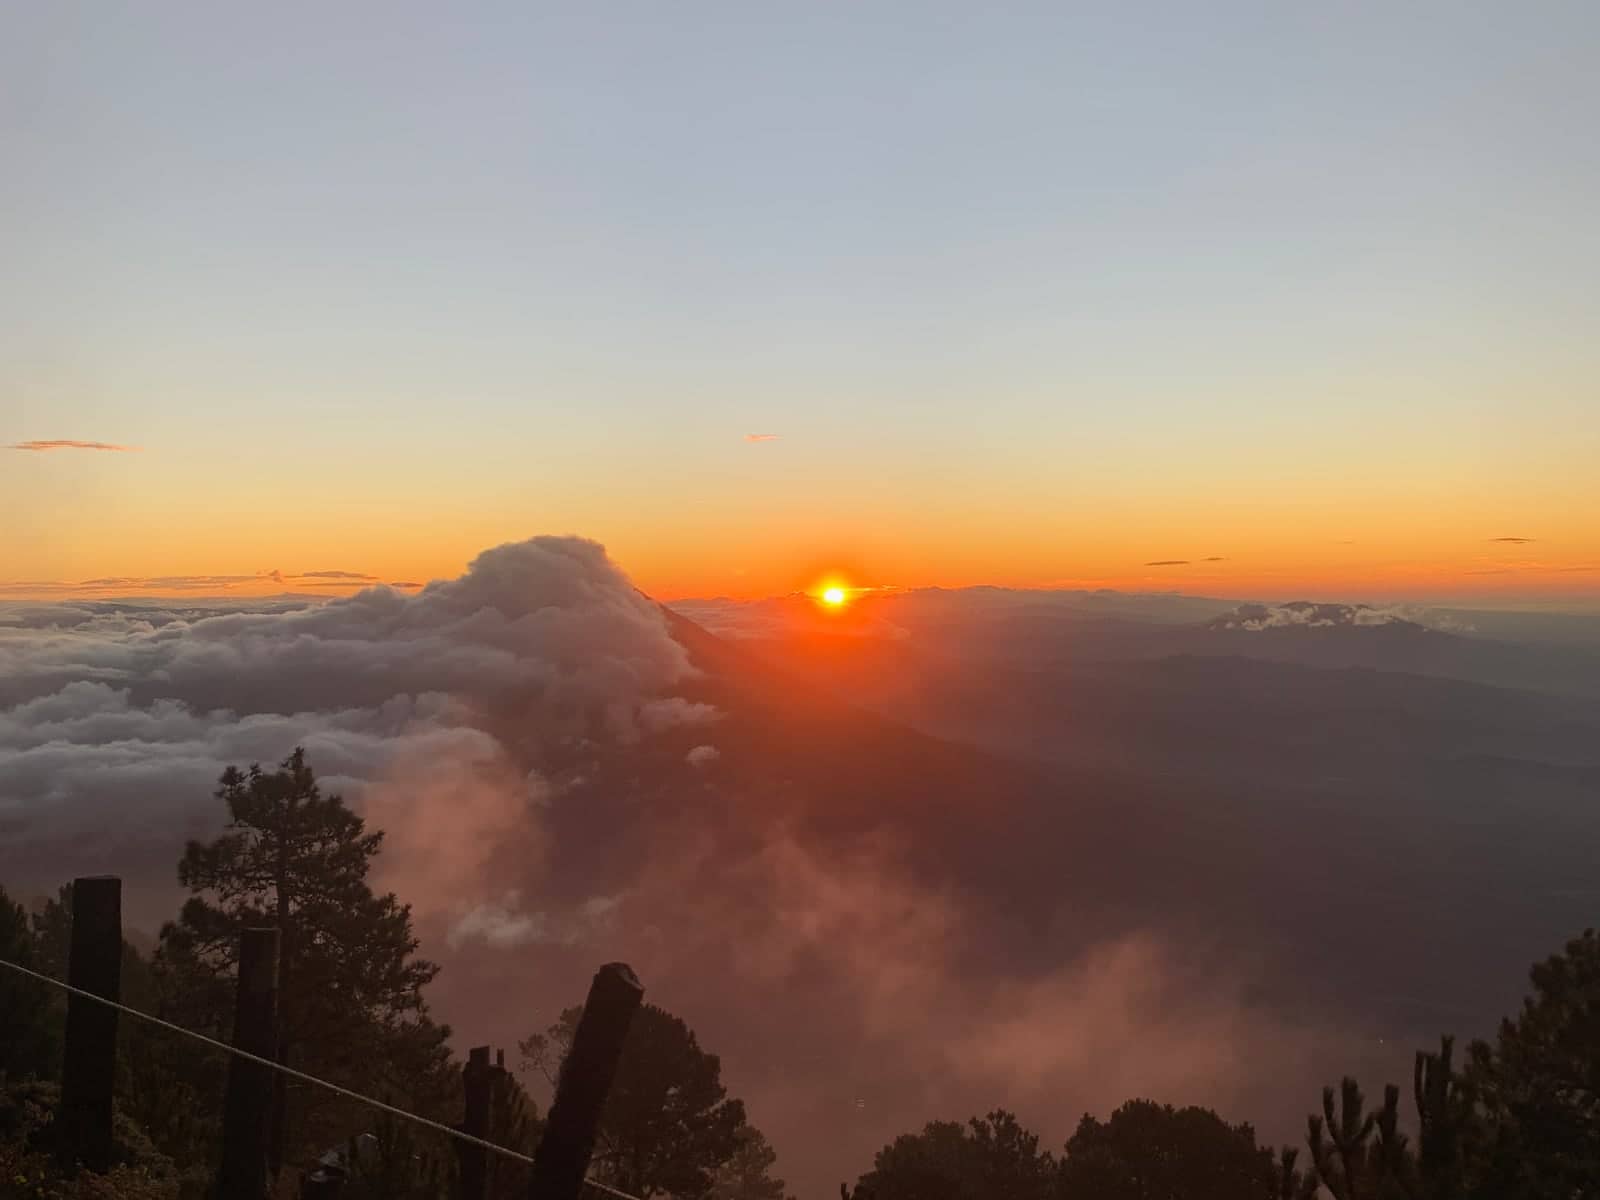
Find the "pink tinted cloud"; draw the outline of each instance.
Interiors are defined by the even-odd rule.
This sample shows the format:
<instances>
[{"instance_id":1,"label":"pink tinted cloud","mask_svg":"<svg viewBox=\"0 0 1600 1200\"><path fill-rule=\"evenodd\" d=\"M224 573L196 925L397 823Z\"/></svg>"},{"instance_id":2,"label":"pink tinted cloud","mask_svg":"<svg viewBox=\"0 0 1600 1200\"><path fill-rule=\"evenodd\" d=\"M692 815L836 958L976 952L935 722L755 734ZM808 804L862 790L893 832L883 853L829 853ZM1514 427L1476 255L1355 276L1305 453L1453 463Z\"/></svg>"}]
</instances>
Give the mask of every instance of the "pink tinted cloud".
<instances>
[{"instance_id":1,"label":"pink tinted cloud","mask_svg":"<svg viewBox=\"0 0 1600 1200\"><path fill-rule=\"evenodd\" d=\"M50 439L48 440L33 440L10 444L6 447L13 450L34 451L47 451L70 449L122 452L136 452L139 447L93 441L70 439Z\"/></svg>"},{"instance_id":2,"label":"pink tinted cloud","mask_svg":"<svg viewBox=\"0 0 1600 1200\"><path fill-rule=\"evenodd\" d=\"M748 443L759 443L779 440L782 435L774 433L750 433L745 435L744 440Z\"/></svg>"}]
</instances>

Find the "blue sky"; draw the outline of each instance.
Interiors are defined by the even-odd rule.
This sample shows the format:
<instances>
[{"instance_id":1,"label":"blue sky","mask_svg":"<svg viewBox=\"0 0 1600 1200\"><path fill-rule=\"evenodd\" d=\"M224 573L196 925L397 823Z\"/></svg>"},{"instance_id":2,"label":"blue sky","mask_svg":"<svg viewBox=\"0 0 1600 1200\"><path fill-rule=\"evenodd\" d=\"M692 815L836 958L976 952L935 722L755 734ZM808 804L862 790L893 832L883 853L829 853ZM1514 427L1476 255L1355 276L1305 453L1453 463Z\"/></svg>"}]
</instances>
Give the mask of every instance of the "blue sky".
<instances>
[{"instance_id":1,"label":"blue sky","mask_svg":"<svg viewBox=\"0 0 1600 1200\"><path fill-rule=\"evenodd\" d=\"M0 17L0 257L0 439L92 438L146 447L137 465L5 463L0 500L65 514L29 528L26 576L79 568L129 534L63 510L116 497L130 520L171 525L196 492L216 499L196 538L214 554L229 520L247 545L272 522L303 538L335 513L349 538L377 513L444 514L423 566L453 566L450 534L590 530L641 556L702 542L756 548L764 528L800 558L842 541L914 573L920 521L973 522L960 536L992 548L1040 517L1050 561L1017 545L1011 560L962 547L939 556L1017 579L1109 571L1114 549L1048 514L1109 512L1142 538L1130 561L1201 492L1218 539L1282 555L1282 533L1225 519L1291 489L1317 529L1374 528L1399 507L1433 514L1404 528L1422 556L1437 552L1441 507L1549 530L1581 558L1571 505L1592 501L1600 168L1592 115L1600 109L1600 10L1592 5L1427 5L396 5L16 5ZM296 499L282 497L284 460L295 461ZM783 434L771 447L741 442L752 430Z\"/></svg>"}]
</instances>

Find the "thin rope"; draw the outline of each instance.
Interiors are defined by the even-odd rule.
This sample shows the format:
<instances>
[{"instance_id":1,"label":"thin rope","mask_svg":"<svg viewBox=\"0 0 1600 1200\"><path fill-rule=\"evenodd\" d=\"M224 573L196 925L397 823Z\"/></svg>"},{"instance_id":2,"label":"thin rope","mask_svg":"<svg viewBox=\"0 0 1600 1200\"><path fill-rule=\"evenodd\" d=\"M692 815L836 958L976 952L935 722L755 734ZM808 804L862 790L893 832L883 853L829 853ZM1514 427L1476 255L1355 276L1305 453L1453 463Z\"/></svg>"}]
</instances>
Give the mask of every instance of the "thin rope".
<instances>
[{"instance_id":1,"label":"thin rope","mask_svg":"<svg viewBox=\"0 0 1600 1200\"><path fill-rule=\"evenodd\" d=\"M526 1164L533 1164L532 1157L450 1126L394 1106L160 1018L33 970L0 957L0 965L74 995L93 1001L172 1032L364 1104L393 1116L410 1121L483 1149ZM639 1198L591 1178L584 1179L586 1185L623 1200L639 1200Z\"/></svg>"}]
</instances>

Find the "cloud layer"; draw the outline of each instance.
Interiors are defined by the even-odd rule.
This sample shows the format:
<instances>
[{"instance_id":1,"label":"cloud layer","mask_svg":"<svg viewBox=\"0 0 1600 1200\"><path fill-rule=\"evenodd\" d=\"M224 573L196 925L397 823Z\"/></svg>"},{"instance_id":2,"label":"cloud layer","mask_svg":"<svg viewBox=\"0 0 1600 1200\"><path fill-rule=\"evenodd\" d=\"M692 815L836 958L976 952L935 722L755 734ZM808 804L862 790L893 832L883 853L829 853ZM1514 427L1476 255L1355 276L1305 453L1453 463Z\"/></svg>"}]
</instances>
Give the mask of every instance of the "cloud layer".
<instances>
[{"instance_id":1,"label":"cloud layer","mask_svg":"<svg viewBox=\"0 0 1600 1200\"><path fill-rule=\"evenodd\" d=\"M275 760L300 743L330 783L377 795L406 763L432 763L434 775L411 777L436 792L493 793L506 801L504 825L528 804L528 762L598 738L627 742L715 719L715 708L666 693L694 673L686 652L668 633L664 617L592 543L573 538L540 538L487 551L458 579L436 582L412 596L381 586L323 604L291 603L193 608L81 602L0 607L0 829L0 874L14 880L44 862L55 875L106 867L118 854L137 863L141 846L173 842L216 823L211 785L223 764Z\"/></svg>"},{"instance_id":2,"label":"cloud layer","mask_svg":"<svg viewBox=\"0 0 1600 1200\"><path fill-rule=\"evenodd\" d=\"M1398 626L1458 633L1471 632L1472 626L1452 616L1415 605L1373 605L1294 601L1282 604L1245 604L1209 623L1211 628L1255 632L1276 629L1320 629L1344 627L1359 628Z\"/></svg>"},{"instance_id":3,"label":"cloud layer","mask_svg":"<svg viewBox=\"0 0 1600 1200\"><path fill-rule=\"evenodd\" d=\"M446 962L433 999L467 1042L511 1044L576 1000L597 963L622 958L638 968L654 1000L681 1014L724 1059L728 1080L784 1155L783 1171L804 1194L822 1194L866 1167L877 1146L924 1121L1011 1105L1057 1141L1085 1108L1103 1111L1133 1094L1218 1104L1250 1117L1293 1075L1356 1066L1323 1032L1262 1014L1248 1002L1249 964L1171 933L1117 920L1080 901L1071 840L1050 851L1043 875L1022 884L998 765L807 698L738 660L725 677L696 667L684 642L698 636L639 593L597 544L573 538L538 538L485 551L462 576L408 594L379 585L342 599L123 603L89 600L0 605L0 880L29 896L82 872L123 874L129 921L150 929L177 903L173 867L185 838L214 835L222 814L211 793L224 764L271 763L303 744L327 789L344 793L385 836L377 879L412 905L425 952ZM809 600L738 613L742 619L821 620ZM912 611L965 608L970 596L901 596ZM972 768L972 781L957 786L930 753ZM861 631L904 632L864 612ZM996 600L1031 610L1038 595Z\"/></svg>"}]
</instances>

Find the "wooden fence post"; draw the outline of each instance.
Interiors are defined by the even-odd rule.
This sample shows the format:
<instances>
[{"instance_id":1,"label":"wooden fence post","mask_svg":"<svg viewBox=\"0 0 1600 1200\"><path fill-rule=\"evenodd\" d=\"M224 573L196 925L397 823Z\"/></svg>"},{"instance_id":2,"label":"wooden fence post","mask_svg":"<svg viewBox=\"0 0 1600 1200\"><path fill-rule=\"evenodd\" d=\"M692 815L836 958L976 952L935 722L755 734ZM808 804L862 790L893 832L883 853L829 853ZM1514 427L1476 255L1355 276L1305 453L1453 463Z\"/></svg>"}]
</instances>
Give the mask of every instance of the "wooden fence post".
<instances>
[{"instance_id":1,"label":"wooden fence post","mask_svg":"<svg viewBox=\"0 0 1600 1200\"><path fill-rule=\"evenodd\" d=\"M544 1133L534 1156L529 1195L533 1200L577 1200L588 1169L604 1104L612 1084L630 1023L642 999L643 987L627 964L613 963L603 966L594 977L572 1045L563 1064Z\"/></svg>"},{"instance_id":2,"label":"wooden fence post","mask_svg":"<svg viewBox=\"0 0 1600 1200\"><path fill-rule=\"evenodd\" d=\"M275 1073L269 1067L235 1056L229 1058L223 1117L222 1156L214 1193L219 1200L265 1200L268 1194L267 1152ZM279 931L275 928L249 928L241 933L232 1045L255 1055L271 1060L276 1052L276 1013Z\"/></svg>"},{"instance_id":3,"label":"wooden fence post","mask_svg":"<svg viewBox=\"0 0 1600 1200\"><path fill-rule=\"evenodd\" d=\"M493 1074L489 1061L490 1046L473 1047L463 1069L464 1109L463 1132L479 1138L487 1138L489 1133ZM456 1146L458 1157L458 1200L485 1200L487 1192L487 1152L483 1147L457 1141Z\"/></svg>"},{"instance_id":4,"label":"wooden fence post","mask_svg":"<svg viewBox=\"0 0 1600 1200\"><path fill-rule=\"evenodd\" d=\"M60 1153L64 1160L103 1174L113 1163L113 1092L116 1072L118 1011L86 998L68 994L60 1112L61 1130ZM72 888L72 920L67 981L71 985L112 1001L119 1001L122 945L120 915L120 878L107 876L75 878Z\"/></svg>"}]
</instances>

